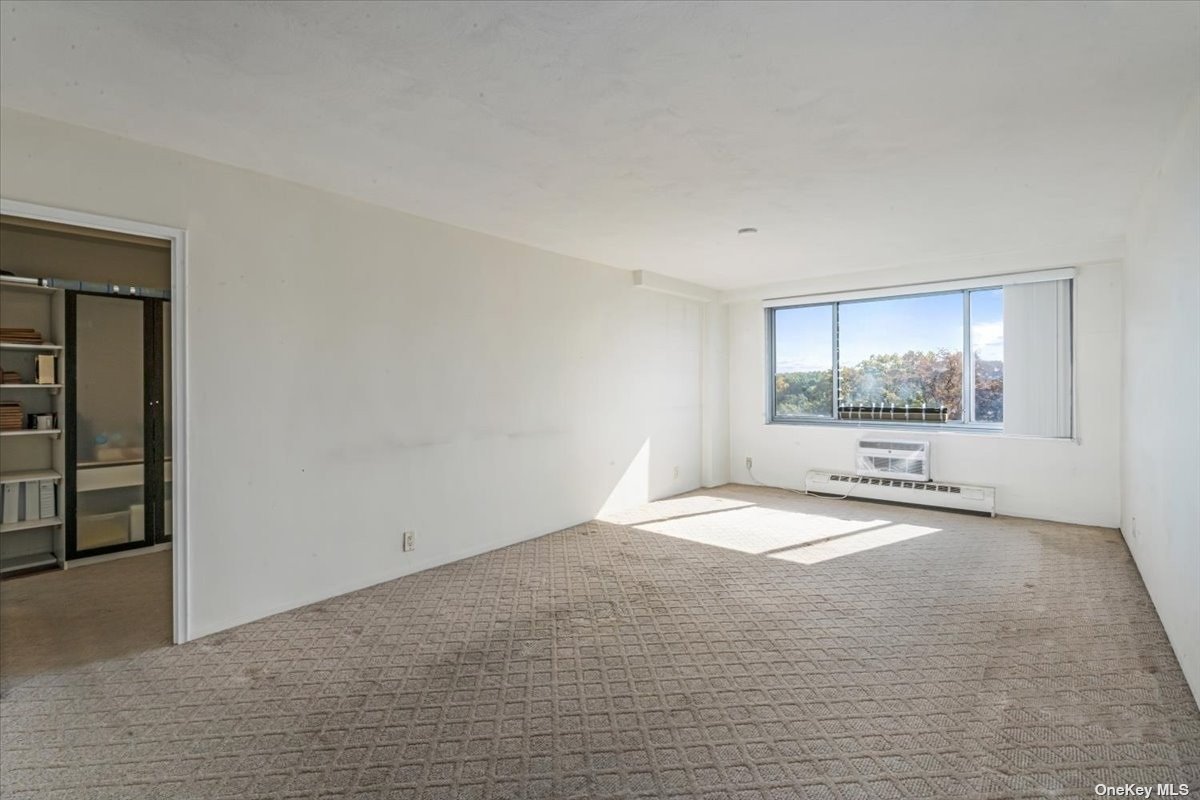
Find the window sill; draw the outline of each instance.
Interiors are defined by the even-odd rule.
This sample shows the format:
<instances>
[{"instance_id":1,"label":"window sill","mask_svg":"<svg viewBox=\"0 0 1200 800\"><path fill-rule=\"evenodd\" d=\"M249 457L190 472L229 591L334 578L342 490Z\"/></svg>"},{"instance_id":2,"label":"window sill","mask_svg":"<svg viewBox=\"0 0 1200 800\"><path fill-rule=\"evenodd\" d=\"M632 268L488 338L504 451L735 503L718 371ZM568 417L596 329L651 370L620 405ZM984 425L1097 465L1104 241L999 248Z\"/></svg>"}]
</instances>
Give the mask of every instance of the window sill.
<instances>
[{"instance_id":1,"label":"window sill","mask_svg":"<svg viewBox=\"0 0 1200 800\"><path fill-rule=\"evenodd\" d=\"M766 426L790 426L874 430L890 430L931 434L959 434L1034 440L1075 442L1074 437L1053 437L1011 434L1006 433L1001 425L968 424L958 423L913 423L878 421L839 420L815 418L811 419L781 419L777 418L765 422Z\"/></svg>"}]
</instances>

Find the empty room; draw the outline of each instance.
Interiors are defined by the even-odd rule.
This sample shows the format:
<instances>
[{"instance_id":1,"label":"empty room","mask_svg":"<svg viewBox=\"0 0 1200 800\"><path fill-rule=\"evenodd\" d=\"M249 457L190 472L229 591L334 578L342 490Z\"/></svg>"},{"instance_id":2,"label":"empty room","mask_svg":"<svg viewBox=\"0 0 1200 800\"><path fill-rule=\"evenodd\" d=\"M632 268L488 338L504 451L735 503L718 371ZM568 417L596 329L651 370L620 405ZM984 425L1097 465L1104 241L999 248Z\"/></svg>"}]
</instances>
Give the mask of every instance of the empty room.
<instances>
[{"instance_id":1,"label":"empty room","mask_svg":"<svg viewBox=\"0 0 1200 800\"><path fill-rule=\"evenodd\" d=\"M1200 785L1200 0L1152 2L8 2L0 11L0 796L8 798L514 800L1186 797Z\"/></svg>"}]
</instances>

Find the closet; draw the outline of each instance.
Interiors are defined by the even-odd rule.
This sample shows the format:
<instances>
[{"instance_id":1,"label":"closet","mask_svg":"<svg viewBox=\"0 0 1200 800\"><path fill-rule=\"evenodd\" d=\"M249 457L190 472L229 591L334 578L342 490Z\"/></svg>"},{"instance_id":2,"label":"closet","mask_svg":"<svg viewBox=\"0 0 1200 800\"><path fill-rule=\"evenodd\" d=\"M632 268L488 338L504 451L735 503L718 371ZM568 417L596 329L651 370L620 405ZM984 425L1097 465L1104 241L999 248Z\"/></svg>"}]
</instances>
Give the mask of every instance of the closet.
<instances>
[{"instance_id":1,"label":"closet","mask_svg":"<svg viewBox=\"0 0 1200 800\"><path fill-rule=\"evenodd\" d=\"M4 371L0 390L4 426L0 459L4 521L0 531L0 573L11 574L166 546L171 540L170 349L170 252L166 242L3 216L0 220L0 358Z\"/></svg>"}]
</instances>

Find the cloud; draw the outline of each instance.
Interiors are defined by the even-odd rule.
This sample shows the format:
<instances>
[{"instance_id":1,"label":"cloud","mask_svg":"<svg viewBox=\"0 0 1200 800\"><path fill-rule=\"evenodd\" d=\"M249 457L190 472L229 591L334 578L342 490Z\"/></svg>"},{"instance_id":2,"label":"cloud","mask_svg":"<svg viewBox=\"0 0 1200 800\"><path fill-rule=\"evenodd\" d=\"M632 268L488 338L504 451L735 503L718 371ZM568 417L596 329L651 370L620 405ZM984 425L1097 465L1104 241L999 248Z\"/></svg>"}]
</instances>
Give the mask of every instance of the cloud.
<instances>
[{"instance_id":1,"label":"cloud","mask_svg":"<svg viewBox=\"0 0 1200 800\"><path fill-rule=\"evenodd\" d=\"M824 370L830 370L830 366L828 362L822 363L793 358L779 358L777 361L777 372L804 372Z\"/></svg>"},{"instance_id":2,"label":"cloud","mask_svg":"<svg viewBox=\"0 0 1200 800\"><path fill-rule=\"evenodd\" d=\"M986 360L1002 360L1004 352L1003 322L989 322L972 325L972 347L979 357Z\"/></svg>"}]
</instances>

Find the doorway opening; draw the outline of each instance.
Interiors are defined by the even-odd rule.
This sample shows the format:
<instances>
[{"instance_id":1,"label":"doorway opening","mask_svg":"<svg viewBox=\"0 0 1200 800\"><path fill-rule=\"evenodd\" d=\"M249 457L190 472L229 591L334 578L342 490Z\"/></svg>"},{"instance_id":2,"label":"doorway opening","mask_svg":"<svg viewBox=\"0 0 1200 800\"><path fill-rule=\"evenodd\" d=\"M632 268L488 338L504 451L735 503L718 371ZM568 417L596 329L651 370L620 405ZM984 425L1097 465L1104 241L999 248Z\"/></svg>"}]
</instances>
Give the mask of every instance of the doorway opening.
<instances>
[{"instance_id":1,"label":"doorway opening","mask_svg":"<svg viewBox=\"0 0 1200 800\"><path fill-rule=\"evenodd\" d=\"M184 529L182 384L183 321L175 303L182 285L183 231L7 201L0 210L0 403L0 475L2 479L0 546L0 681L5 686L42 672L122 656L187 639Z\"/></svg>"}]
</instances>

